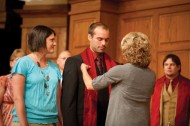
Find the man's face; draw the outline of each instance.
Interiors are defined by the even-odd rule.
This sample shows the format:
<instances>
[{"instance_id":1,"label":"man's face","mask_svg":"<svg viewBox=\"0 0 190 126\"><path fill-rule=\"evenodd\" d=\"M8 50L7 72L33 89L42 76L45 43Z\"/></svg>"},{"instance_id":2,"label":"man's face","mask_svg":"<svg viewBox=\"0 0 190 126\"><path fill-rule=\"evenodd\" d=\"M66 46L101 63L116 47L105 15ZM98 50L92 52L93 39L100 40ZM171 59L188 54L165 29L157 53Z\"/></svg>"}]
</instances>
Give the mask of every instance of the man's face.
<instances>
[{"instance_id":1,"label":"man's face","mask_svg":"<svg viewBox=\"0 0 190 126\"><path fill-rule=\"evenodd\" d=\"M88 35L88 39L90 42L90 46L91 50L95 52L96 53L100 53L104 52L107 46L108 46L109 40L109 30L106 30L101 27L97 27L96 29L95 27L94 34L92 37L89 33Z\"/></svg>"},{"instance_id":2,"label":"man's face","mask_svg":"<svg viewBox=\"0 0 190 126\"><path fill-rule=\"evenodd\" d=\"M64 68L65 62L67 58L71 56L72 55L68 52L62 52L59 56L57 60L57 63L60 69L63 70Z\"/></svg>"},{"instance_id":3,"label":"man's face","mask_svg":"<svg viewBox=\"0 0 190 126\"><path fill-rule=\"evenodd\" d=\"M10 60L10 65L11 69L12 69L18 59L24 56L25 54L21 52L19 52L18 54L17 52L15 59L14 58L11 62Z\"/></svg>"},{"instance_id":4,"label":"man's face","mask_svg":"<svg viewBox=\"0 0 190 126\"><path fill-rule=\"evenodd\" d=\"M176 62L173 62L171 58L170 58L166 60L164 64L164 69L165 75L169 78L174 79L179 73L179 71L181 67L180 65L178 66L174 63Z\"/></svg>"}]
</instances>

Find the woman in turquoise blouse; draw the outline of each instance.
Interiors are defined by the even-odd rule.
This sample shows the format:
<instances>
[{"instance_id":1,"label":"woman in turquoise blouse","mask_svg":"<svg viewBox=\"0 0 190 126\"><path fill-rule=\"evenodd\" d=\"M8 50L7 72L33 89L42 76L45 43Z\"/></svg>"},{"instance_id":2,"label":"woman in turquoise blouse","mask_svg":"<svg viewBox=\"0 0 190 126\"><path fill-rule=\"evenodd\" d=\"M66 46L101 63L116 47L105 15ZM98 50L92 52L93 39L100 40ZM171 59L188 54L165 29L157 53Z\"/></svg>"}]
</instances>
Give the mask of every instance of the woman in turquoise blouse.
<instances>
[{"instance_id":1,"label":"woman in turquoise blouse","mask_svg":"<svg viewBox=\"0 0 190 126\"><path fill-rule=\"evenodd\" d=\"M28 45L31 52L30 54L18 60L13 69L12 70L13 96L14 95L15 108L13 110L14 119L13 120L12 126L31 126L34 124L39 126L41 125L45 126L46 125L51 125L53 126L58 124L58 122L62 122L62 117L60 113L60 86L59 81L61 77L58 66L52 61L47 59L45 55L53 53L56 45L55 38L55 31L48 27L39 25L32 29L28 35Z\"/></svg>"}]
</instances>

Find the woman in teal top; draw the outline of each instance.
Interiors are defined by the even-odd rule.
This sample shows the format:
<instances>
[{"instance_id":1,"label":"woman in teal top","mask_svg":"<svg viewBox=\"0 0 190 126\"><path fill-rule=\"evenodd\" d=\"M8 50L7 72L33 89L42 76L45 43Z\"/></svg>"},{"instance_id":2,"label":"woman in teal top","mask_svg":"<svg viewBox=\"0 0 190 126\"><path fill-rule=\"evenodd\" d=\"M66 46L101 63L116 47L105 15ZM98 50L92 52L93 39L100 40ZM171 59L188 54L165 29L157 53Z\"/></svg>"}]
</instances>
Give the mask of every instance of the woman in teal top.
<instances>
[{"instance_id":1,"label":"woman in teal top","mask_svg":"<svg viewBox=\"0 0 190 126\"><path fill-rule=\"evenodd\" d=\"M27 126L30 124L40 124L38 125L50 124L54 125L58 123L58 122L62 123L62 117L60 113L60 86L59 81L61 77L58 66L53 62L47 59L46 55L54 52L54 47L56 46L55 37L55 31L45 26L39 25L34 27L28 35L28 43L31 53L23 58L19 59L12 70L12 74L13 92L14 96L15 108L13 109L13 113L14 117L12 125L18 125Z\"/></svg>"}]
</instances>

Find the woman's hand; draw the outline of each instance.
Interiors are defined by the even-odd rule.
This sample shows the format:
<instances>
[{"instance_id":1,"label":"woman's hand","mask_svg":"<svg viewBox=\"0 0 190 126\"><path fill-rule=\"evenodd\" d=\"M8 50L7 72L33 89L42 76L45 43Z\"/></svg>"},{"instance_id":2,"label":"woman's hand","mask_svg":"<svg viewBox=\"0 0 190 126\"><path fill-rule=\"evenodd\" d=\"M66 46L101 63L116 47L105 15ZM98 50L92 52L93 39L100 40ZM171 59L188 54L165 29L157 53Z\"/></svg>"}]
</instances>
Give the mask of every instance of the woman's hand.
<instances>
[{"instance_id":1,"label":"woman's hand","mask_svg":"<svg viewBox=\"0 0 190 126\"><path fill-rule=\"evenodd\" d=\"M83 63L81 65L82 76L83 74L83 80L85 84L87 89L90 90L94 90L93 86L92 85L92 79L88 73L87 70L91 67Z\"/></svg>"},{"instance_id":2,"label":"woman's hand","mask_svg":"<svg viewBox=\"0 0 190 126\"><path fill-rule=\"evenodd\" d=\"M92 67L90 66L89 66L84 63L82 63L81 66L81 71L87 70L86 71Z\"/></svg>"}]
</instances>

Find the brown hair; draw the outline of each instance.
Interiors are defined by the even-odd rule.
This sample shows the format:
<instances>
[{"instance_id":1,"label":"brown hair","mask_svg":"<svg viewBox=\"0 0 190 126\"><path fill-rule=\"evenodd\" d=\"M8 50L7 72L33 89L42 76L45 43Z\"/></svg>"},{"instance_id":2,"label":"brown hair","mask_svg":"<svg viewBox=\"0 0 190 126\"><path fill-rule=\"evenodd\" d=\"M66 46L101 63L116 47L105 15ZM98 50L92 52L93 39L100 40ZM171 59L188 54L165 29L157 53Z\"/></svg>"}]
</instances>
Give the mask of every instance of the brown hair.
<instances>
[{"instance_id":1,"label":"brown hair","mask_svg":"<svg viewBox=\"0 0 190 126\"><path fill-rule=\"evenodd\" d=\"M168 56L167 54L163 61L163 65L164 67L164 63L169 59L170 59L177 65L175 66L181 66L181 64L180 58L176 55L172 54L168 54ZM177 72L181 73L181 67L180 68L180 70Z\"/></svg>"},{"instance_id":2,"label":"brown hair","mask_svg":"<svg viewBox=\"0 0 190 126\"><path fill-rule=\"evenodd\" d=\"M94 31L97 27L101 27L106 30L109 30L109 27L105 24L101 22L96 22L94 23L93 23L89 26L88 33L89 34L93 37L94 33Z\"/></svg>"},{"instance_id":3,"label":"brown hair","mask_svg":"<svg viewBox=\"0 0 190 126\"><path fill-rule=\"evenodd\" d=\"M28 37L28 43L29 49L33 52L38 51L42 48L46 48L46 38L50 36L52 34L56 35L55 31L52 29L46 26L41 25L37 25L39 26L36 26L29 32Z\"/></svg>"}]
</instances>

